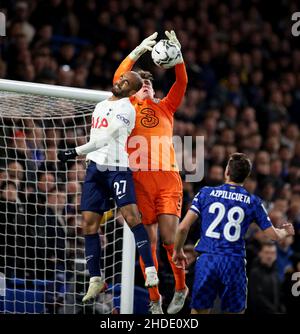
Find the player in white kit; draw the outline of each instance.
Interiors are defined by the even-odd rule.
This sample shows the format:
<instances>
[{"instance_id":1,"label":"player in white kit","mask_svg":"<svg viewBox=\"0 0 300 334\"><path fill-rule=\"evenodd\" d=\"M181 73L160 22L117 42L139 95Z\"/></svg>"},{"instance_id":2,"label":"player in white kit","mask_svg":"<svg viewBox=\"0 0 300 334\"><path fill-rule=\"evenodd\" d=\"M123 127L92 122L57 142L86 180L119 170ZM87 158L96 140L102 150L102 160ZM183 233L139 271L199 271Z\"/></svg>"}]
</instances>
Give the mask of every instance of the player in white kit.
<instances>
[{"instance_id":1,"label":"player in white kit","mask_svg":"<svg viewBox=\"0 0 300 334\"><path fill-rule=\"evenodd\" d=\"M99 103L93 112L90 136L89 142L81 146L58 153L58 159L64 162L70 159L74 159L77 155L87 155L88 166L81 198L81 208L83 219L82 227L85 237L85 244L86 260L90 275L90 283L88 291L83 299L84 303L96 297L105 287L105 283L101 276L100 260L101 254L101 245L98 232L99 226L103 213L110 209L109 200L113 198L134 235L138 250L146 265L146 277L145 286L149 287L158 285L157 273L152 258L150 245L147 233L142 224L136 201L134 185L129 167L126 146L127 139L135 125L135 110L128 98L137 92L142 86L142 78L135 72L129 71L122 75L112 88L113 95L108 99Z\"/></svg>"}]
</instances>

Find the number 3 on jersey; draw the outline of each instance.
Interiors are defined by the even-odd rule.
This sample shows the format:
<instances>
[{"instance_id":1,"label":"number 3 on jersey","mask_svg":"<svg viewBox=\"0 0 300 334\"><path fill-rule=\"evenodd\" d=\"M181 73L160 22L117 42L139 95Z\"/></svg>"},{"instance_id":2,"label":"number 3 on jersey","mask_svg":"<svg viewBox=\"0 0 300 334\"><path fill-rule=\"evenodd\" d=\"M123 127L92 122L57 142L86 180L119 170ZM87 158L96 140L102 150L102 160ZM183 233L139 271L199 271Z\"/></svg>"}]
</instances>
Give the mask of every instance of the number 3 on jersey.
<instances>
[{"instance_id":1,"label":"number 3 on jersey","mask_svg":"<svg viewBox=\"0 0 300 334\"><path fill-rule=\"evenodd\" d=\"M235 206L230 209L227 214L227 222L224 226L224 230L223 231L225 239L231 242L237 241L240 237L241 231L241 223L243 222L245 215L244 211L241 207ZM206 236L213 238L220 239L220 233L215 231L216 227L221 223L226 213L225 207L221 202L216 202L211 204L209 208L209 213L214 214L218 211L217 215L209 227L206 232Z\"/></svg>"}]
</instances>

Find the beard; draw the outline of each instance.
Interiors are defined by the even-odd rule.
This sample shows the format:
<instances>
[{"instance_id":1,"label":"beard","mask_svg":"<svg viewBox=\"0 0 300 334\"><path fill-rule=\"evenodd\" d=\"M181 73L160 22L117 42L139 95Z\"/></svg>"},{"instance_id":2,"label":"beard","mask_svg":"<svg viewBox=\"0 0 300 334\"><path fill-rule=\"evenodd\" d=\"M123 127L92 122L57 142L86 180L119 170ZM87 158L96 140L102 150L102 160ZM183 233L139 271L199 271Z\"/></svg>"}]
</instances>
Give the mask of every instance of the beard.
<instances>
[{"instance_id":1,"label":"beard","mask_svg":"<svg viewBox=\"0 0 300 334\"><path fill-rule=\"evenodd\" d=\"M128 96L125 94L127 93L123 91L117 86L119 85L114 85L111 90L111 92L112 92L114 96L119 97L124 97Z\"/></svg>"}]
</instances>

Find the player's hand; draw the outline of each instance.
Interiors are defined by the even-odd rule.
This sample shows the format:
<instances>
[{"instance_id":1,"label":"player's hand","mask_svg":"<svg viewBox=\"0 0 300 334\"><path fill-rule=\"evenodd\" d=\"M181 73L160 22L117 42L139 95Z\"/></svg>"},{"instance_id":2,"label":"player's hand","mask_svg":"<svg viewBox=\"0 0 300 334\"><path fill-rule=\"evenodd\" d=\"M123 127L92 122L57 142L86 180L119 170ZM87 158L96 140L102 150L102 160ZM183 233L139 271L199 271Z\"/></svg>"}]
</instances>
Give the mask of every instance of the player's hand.
<instances>
[{"instance_id":1,"label":"player's hand","mask_svg":"<svg viewBox=\"0 0 300 334\"><path fill-rule=\"evenodd\" d=\"M153 47L156 43L156 40L155 40L158 34L156 31L155 33L154 33L145 39L131 52L129 56L132 60L137 61L145 52L150 51L151 51Z\"/></svg>"},{"instance_id":2,"label":"player's hand","mask_svg":"<svg viewBox=\"0 0 300 334\"><path fill-rule=\"evenodd\" d=\"M176 266L179 268L185 269L185 268L187 265L187 260L186 256L181 248L180 252L178 252L175 250L174 249L172 259Z\"/></svg>"},{"instance_id":3,"label":"player's hand","mask_svg":"<svg viewBox=\"0 0 300 334\"><path fill-rule=\"evenodd\" d=\"M165 31L165 35L166 35L170 42L174 44L181 50L181 45L178 39L177 38L175 33L174 30L169 31ZM180 52L180 58L179 56L175 65L183 62L182 52L181 54Z\"/></svg>"},{"instance_id":4,"label":"player's hand","mask_svg":"<svg viewBox=\"0 0 300 334\"><path fill-rule=\"evenodd\" d=\"M281 228L285 230L287 232L288 236L291 236L295 234L294 226L290 223L286 223L282 225Z\"/></svg>"},{"instance_id":5,"label":"player's hand","mask_svg":"<svg viewBox=\"0 0 300 334\"><path fill-rule=\"evenodd\" d=\"M174 30L169 31L171 32L167 31L165 31L165 35L166 35L170 42L178 46L179 48L180 49L181 49L181 45L178 39L177 38L176 34L175 34Z\"/></svg>"},{"instance_id":6,"label":"player's hand","mask_svg":"<svg viewBox=\"0 0 300 334\"><path fill-rule=\"evenodd\" d=\"M74 147L73 149L65 150L67 151L62 151L57 154L57 157L60 161L65 162L76 157L77 156L79 155L77 153Z\"/></svg>"}]
</instances>

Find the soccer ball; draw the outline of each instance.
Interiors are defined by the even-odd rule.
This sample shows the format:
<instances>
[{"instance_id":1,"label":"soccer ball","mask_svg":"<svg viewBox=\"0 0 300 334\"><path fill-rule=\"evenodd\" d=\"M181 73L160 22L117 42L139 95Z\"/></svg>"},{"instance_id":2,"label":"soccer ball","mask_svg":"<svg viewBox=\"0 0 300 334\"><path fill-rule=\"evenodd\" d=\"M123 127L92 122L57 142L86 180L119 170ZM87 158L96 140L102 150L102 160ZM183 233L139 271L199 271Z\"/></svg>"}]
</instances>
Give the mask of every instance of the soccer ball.
<instances>
[{"instance_id":1,"label":"soccer ball","mask_svg":"<svg viewBox=\"0 0 300 334\"><path fill-rule=\"evenodd\" d=\"M181 52L178 46L172 43L168 40L161 40L153 47L151 55L154 63L158 66L167 69L173 67L177 63L178 59L181 55Z\"/></svg>"}]
</instances>

